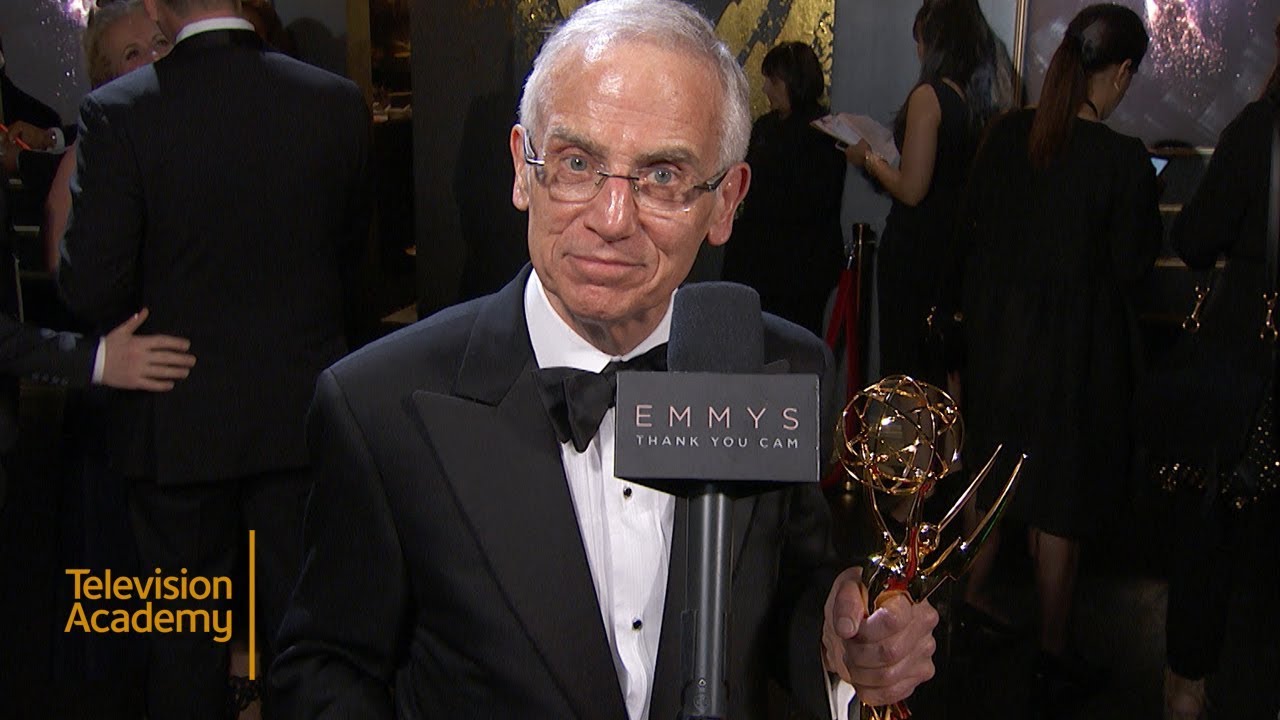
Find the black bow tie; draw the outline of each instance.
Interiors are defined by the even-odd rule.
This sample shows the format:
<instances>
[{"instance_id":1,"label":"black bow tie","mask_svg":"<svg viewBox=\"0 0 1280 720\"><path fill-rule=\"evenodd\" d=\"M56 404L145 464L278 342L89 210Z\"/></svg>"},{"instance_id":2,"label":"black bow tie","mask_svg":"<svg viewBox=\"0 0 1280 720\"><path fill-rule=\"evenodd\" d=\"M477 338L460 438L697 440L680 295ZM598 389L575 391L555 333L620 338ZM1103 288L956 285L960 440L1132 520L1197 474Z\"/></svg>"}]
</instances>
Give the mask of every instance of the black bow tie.
<instances>
[{"instance_id":1,"label":"black bow tie","mask_svg":"<svg viewBox=\"0 0 1280 720\"><path fill-rule=\"evenodd\" d=\"M578 452L584 452L597 433L603 417L615 403L616 385L616 373L620 371L665 371L667 344L662 344L630 360L610 362L600 373L565 367L540 368L534 371L539 393L561 443L571 441Z\"/></svg>"}]
</instances>

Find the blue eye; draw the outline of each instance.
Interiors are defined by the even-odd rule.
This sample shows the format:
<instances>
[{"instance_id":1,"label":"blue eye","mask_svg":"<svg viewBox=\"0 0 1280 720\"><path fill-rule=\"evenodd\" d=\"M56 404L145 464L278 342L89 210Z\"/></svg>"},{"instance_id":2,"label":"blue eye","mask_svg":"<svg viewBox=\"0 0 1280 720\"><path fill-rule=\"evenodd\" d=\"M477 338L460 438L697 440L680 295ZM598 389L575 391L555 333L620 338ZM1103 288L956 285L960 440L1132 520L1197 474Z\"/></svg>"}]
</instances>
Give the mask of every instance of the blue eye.
<instances>
[{"instance_id":1,"label":"blue eye","mask_svg":"<svg viewBox=\"0 0 1280 720\"><path fill-rule=\"evenodd\" d=\"M667 185L676 182L677 178L675 173L671 169L665 168L657 168L649 171L648 176L650 181L657 185Z\"/></svg>"},{"instance_id":2,"label":"blue eye","mask_svg":"<svg viewBox=\"0 0 1280 720\"><path fill-rule=\"evenodd\" d=\"M575 155L565 157L563 162L565 169L575 173L582 173L590 171L590 165L585 157Z\"/></svg>"}]
</instances>

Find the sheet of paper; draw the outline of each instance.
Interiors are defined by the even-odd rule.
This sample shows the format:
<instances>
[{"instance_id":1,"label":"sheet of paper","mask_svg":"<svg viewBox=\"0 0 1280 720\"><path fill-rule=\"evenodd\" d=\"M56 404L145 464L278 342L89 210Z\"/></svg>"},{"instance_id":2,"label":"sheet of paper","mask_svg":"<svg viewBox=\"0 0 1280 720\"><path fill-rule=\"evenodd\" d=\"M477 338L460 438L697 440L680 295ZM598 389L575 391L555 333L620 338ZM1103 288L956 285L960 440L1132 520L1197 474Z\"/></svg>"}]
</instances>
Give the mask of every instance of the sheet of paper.
<instances>
[{"instance_id":1,"label":"sheet of paper","mask_svg":"<svg viewBox=\"0 0 1280 720\"><path fill-rule=\"evenodd\" d=\"M874 151L891 164L897 164L900 156L892 136L892 131L869 116L846 113L834 113L815 120L811 124L816 128L848 145L854 145L864 138Z\"/></svg>"}]
</instances>

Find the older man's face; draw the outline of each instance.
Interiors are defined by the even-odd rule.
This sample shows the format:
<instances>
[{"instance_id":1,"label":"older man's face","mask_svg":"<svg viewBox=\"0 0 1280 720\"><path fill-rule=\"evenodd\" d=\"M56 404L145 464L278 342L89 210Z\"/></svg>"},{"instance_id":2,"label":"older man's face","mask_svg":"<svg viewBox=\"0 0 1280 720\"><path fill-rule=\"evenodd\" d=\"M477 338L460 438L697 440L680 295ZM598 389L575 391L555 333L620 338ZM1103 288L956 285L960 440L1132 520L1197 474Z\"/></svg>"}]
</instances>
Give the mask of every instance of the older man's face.
<instances>
[{"instance_id":1,"label":"older man's face","mask_svg":"<svg viewBox=\"0 0 1280 720\"><path fill-rule=\"evenodd\" d=\"M660 321L673 290L686 278L703 238L717 246L729 238L734 212L746 191L750 172L743 163L734 164L717 190L694 193L688 205L672 212L656 212L639 204L629 180L613 178L604 181L594 198L576 203L554 200L524 160L524 130L517 126L509 139L515 171L513 204L529 211L528 241L531 260L554 308L580 334L605 352L625 353L645 338ZM637 170L667 163L701 182L721 174L718 157L722 90L709 63L642 42L625 42L560 66L542 110L542 127L531 129L528 141L538 157L580 153L614 174L632 174Z\"/></svg>"}]
</instances>

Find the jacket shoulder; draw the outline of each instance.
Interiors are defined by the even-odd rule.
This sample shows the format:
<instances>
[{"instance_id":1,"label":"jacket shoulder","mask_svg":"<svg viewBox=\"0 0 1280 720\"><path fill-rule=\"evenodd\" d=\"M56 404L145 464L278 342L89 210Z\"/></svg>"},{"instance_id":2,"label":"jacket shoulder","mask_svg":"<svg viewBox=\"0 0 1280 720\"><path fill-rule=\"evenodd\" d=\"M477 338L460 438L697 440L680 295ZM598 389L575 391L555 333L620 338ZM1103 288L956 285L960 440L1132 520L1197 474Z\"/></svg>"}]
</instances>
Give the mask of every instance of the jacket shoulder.
<instances>
[{"instance_id":1,"label":"jacket shoulder","mask_svg":"<svg viewBox=\"0 0 1280 720\"><path fill-rule=\"evenodd\" d=\"M370 343L335 363L329 370L342 386L378 386L402 390L425 389L443 393L449 389L458 371L475 323L485 299L481 298L448 308Z\"/></svg>"},{"instance_id":2,"label":"jacket shoulder","mask_svg":"<svg viewBox=\"0 0 1280 720\"><path fill-rule=\"evenodd\" d=\"M826 344L807 329L775 315L763 313L765 363L786 359L790 363L792 373L814 373L821 376L832 363L830 351Z\"/></svg>"}]
</instances>

